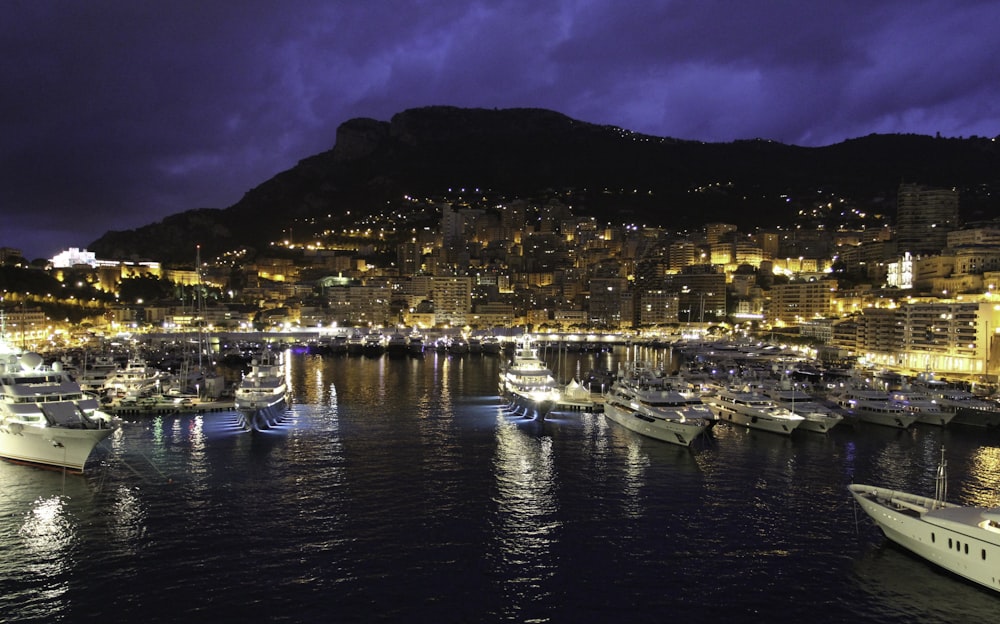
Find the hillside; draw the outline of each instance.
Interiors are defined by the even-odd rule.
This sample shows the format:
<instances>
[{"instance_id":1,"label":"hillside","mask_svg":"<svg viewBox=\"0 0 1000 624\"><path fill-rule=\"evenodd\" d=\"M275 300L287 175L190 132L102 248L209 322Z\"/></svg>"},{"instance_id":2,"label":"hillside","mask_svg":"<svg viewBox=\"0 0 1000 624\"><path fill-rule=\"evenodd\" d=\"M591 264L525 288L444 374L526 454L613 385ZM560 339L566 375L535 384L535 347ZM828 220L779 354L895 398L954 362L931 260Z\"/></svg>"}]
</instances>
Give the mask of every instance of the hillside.
<instances>
[{"instance_id":1,"label":"hillside","mask_svg":"<svg viewBox=\"0 0 1000 624\"><path fill-rule=\"evenodd\" d=\"M671 227L687 227L718 220L737 223L742 228L788 223L797 208L811 205L820 190L851 199L863 206L874 200L889 208L902 181L961 188L963 217L970 220L1000 215L1000 152L994 139L945 139L914 135L872 135L821 148L806 148L759 140L707 143L639 135L614 127L584 123L552 111L536 109L464 109L449 107L428 107L399 112L389 122L359 118L341 124L332 150L309 157L247 192L240 201L224 210L194 209L135 230L109 232L88 247L104 258L154 257L166 261L190 261L192 242L199 242L208 256L243 246L260 249L295 222L329 215L346 228L357 215L380 209L405 195L421 197L441 195L453 187L489 189L494 195L530 197L550 189L573 189L576 210L605 219L617 218ZM712 185L710 193L695 190Z\"/></svg>"}]
</instances>

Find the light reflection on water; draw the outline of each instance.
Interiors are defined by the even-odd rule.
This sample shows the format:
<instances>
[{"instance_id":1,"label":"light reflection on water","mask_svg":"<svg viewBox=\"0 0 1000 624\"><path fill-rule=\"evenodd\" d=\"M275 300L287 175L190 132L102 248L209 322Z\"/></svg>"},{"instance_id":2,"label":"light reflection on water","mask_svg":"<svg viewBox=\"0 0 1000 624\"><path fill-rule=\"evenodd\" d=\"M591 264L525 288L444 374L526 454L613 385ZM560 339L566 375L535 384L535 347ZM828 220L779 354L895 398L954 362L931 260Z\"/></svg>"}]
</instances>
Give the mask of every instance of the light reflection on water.
<instances>
[{"instance_id":1,"label":"light reflection on water","mask_svg":"<svg viewBox=\"0 0 1000 624\"><path fill-rule=\"evenodd\" d=\"M493 573L499 580L504 598L503 617L516 619L534 603L544 602L551 589L547 585L558 563L553 556L560 526L555 490L557 486L552 454L552 438L543 435L535 436L520 430L515 422L511 422L503 411L499 413L496 425L496 453L494 468L496 494L492 533L496 550L489 555L494 567Z\"/></svg>"}]
</instances>

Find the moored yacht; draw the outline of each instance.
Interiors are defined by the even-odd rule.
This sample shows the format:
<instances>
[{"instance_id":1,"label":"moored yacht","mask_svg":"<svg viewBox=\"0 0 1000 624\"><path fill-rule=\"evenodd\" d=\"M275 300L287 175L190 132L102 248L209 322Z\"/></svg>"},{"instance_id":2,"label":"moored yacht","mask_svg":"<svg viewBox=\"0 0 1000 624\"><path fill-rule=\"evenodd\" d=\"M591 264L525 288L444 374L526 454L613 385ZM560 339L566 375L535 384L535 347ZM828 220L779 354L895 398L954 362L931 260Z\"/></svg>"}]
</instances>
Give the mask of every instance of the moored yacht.
<instances>
[{"instance_id":1,"label":"moored yacht","mask_svg":"<svg viewBox=\"0 0 1000 624\"><path fill-rule=\"evenodd\" d=\"M906 410L891 401L888 392L874 389L846 386L830 393L829 397L850 415L861 421L884 426L906 429L916 422L918 416L914 413Z\"/></svg>"},{"instance_id":2,"label":"moored yacht","mask_svg":"<svg viewBox=\"0 0 1000 624\"><path fill-rule=\"evenodd\" d=\"M245 375L235 390L235 407L240 413L245 427L255 431L267 429L279 423L283 417L287 401L288 387L281 353L273 354L269 351L264 351L259 357L252 360L250 372Z\"/></svg>"},{"instance_id":3,"label":"moored yacht","mask_svg":"<svg viewBox=\"0 0 1000 624\"><path fill-rule=\"evenodd\" d=\"M765 396L752 392L724 388L712 394L705 395L702 399L719 420L745 426L750 428L788 435L804 422L803 417L777 405L774 401Z\"/></svg>"},{"instance_id":4,"label":"moored yacht","mask_svg":"<svg viewBox=\"0 0 1000 624\"><path fill-rule=\"evenodd\" d=\"M510 365L502 367L499 374L499 395L507 400L511 408L528 416L532 415L542 420L558 403L560 399L559 386L551 371L537 355L537 350L533 347L530 339L526 336L519 341Z\"/></svg>"},{"instance_id":5,"label":"moored yacht","mask_svg":"<svg viewBox=\"0 0 1000 624\"><path fill-rule=\"evenodd\" d=\"M407 336L397 330L391 334L385 342L385 349L387 354L391 357L398 357L406 355L408 351L408 343Z\"/></svg>"},{"instance_id":6,"label":"moored yacht","mask_svg":"<svg viewBox=\"0 0 1000 624\"><path fill-rule=\"evenodd\" d=\"M412 356L421 357L424 353L424 337L415 327L407 337L407 352Z\"/></svg>"},{"instance_id":7,"label":"moored yacht","mask_svg":"<svg viewBox=\"0 0 1000 624\"><path fill-rule=\"evenodd\" d=\"M665 384L664 378L651 373L642 367L633 365L614 381L604 397L604 412L607 418L626 428L639 434L659 440L683 446L690 446L692 442L710 428L714 422L711 411L699 401L693 403L687 395Z\"/></svg>"},{"instance_id":8,"label":"moored yacht","mask_svg":"<svg viewBox=\"0 0 1000 624\"><path fill-rule=\"evenodd\" d=\"M94 448L118 427L109 415L100 410L96 397L83 392L78 384L63 370L60 362L47 366L40 355L30 352L20 353L8 348L0 341L0 457L17 462L65 469L75 472L83 472L85 464Z\"/></svg>"},{"instance_id":9,"label":"moored yacht","mask_svg":"<svg viewBox=\"0 0 1000 624\"><path fill-rule=\"evenodd\" d=\"M820 433L828 432L843 421L843 416L832 408L818 401L809 392L788 383L780 383L779 385L765 390L765 394L779 406L803 417L803 421L799 424L798 429Z\"/></svg>"},{"instance_id":10,"label":"moored yacht","mask_svg":"<svg viewBox=\"0 0 1000 624\"><path fill-rule=\"evenodd\" d=\"M496 335L490 334L482 338L482 352L486 355L499 355L503 349L499 339Z\"/></svg>"},{"instance_id":11,"label":"moored yacht","mask_svg":"<svg viewBox=\"0 0 1000 624\"><path fill-rule=\"evenodd\" d=\"M350 355L359 355L363 354L365 346L365 336L359 332L361 331L354 330L347 340L347 353Z\"/></svg>"},{"instance_id":12,"label":"moored yacht","mask_svg":"<svg viewBox=\"0 0 1000 624\"><path fill-rule=\"evenodd\" d=\"M76 381L80 385L82 390L92 392L100 392L110 377L114 375L118 370L118 365L111 355L98 355L91 357L85 357L81 367L75 376Z\"/></svg>"},{"instance_id":13,"label":"moored yacht","mask_svg":"<svg viewBox=\"0 0 1000 624\"><path fill-rule=\"evenodd\" d=\"M915 415L918 423L945 426L955 417L954 411L945 410L943 406L926 394L909 388L890 391L890 402Z\"/></svg>"},{"instance_id":14,"label":"moored yacht","mask_svg":"<svg viewBox=\"0 0 1000 624\"><path fill-rule=\"evenodd\" d=\"M125 366L119 369L113 374L108 377L103 387L104 392L113 396L123 397L127 396L136 397L153 394L170 379L164 372L149 364L146 359L140 356L134 356L129 358Z\"/></svg>"},{"instance_id":15,"label":"moored yacht","mask_svg":"<svg viewBox=\"0 0 1000 624\"><path fill-rule=\"evenodd\" d=\"M997 401L978 396L966 390L954 388L942 387L927 391L934 398L942 409L954 413L950 424L980 427L1000 427L1000 405Z\"/></svg>"},{"instance_id":16,"label":"moored yacht","mask_svg":"<svg viewBox=\"0 0 1000 624\"><path fill-rule=\"evenodd\" d=\"M943 450L936 478L936 492L933 498L871 485L851 484L848 489L853 498L876 524L887 538L926 560L964 578L995 591L1000 591L1000 576L997 571L1000 560L1000 507L963 506L946 501L947 489L946 465Z\"/></svg>"}]
</instances>

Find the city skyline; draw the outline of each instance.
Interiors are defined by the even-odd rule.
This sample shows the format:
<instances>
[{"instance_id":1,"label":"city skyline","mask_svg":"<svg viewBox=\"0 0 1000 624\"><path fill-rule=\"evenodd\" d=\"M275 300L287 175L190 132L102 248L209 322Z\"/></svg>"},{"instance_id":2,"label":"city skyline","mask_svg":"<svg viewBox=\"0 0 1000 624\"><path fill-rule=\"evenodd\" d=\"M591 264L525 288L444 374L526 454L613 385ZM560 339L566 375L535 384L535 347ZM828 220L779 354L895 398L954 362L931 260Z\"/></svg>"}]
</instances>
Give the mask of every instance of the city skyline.
<instances>
[{"instance_id":1,"label":"city skyline","mask_svg":"<svg viewBox=\"0 0 1000 624\"><path fill-rule=\"evenodd\" d=\"M615 125L650 135L709 141L763 138L807 146L827 145L874 132L995 136L998 130L997 44L991 27L1000 15L996 4L973 2L809 3L632 3L590 2L566 4L507 2L484 6L299 2L288 6L256 1L236 6L183 2L151 8L115 1L76 6L44 2L3 6L4 82L9 85L2 118L5 181L0 186L0 205L5 206L4 245L22 248L30 258L49 256L60 248L86 245L110 229L132 229L193 208L227 208L254 186L333 145L337 125L356 116L385 120L407 108L439 104L469 107L534 107L554 110L583 121Z\"/></svg>"}]
</instances>

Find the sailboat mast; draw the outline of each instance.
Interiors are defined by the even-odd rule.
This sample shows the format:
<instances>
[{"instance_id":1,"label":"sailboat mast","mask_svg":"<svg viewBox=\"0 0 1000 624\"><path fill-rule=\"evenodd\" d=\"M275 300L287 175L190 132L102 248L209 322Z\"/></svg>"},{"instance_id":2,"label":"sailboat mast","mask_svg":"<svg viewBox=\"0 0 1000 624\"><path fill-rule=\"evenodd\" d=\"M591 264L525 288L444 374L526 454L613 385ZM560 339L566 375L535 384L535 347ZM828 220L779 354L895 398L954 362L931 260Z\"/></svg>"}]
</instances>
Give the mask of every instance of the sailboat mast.
<instances>
[{"instance_id":1,"label":"sailboat mast","mask_svg":"<svg viewBox=\"0 0 1000 624\"><path fill-rule=\"evenodd\" d=\"M945 454L945 449L942 444L941 451L941 458L939 462L935 479L935 503L942 508L947 498L947 474Z\"/></svg>"}]
</instances>

